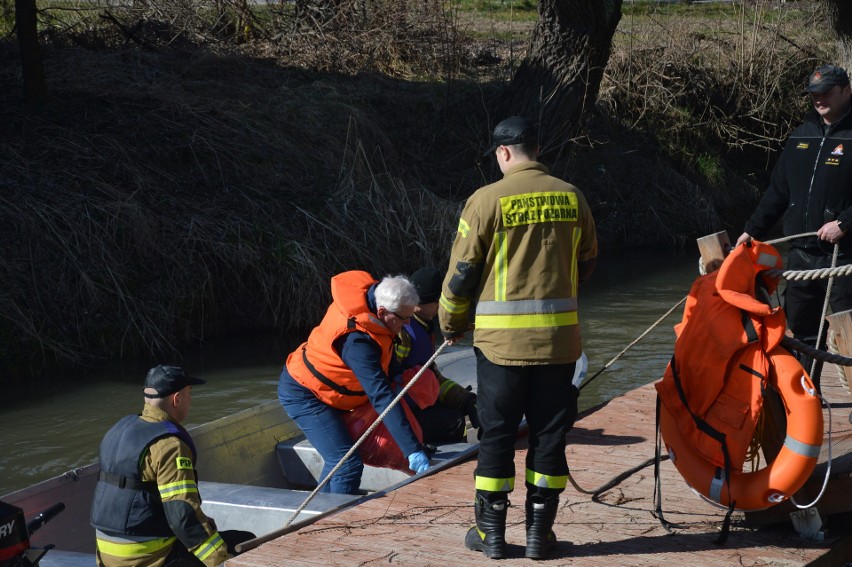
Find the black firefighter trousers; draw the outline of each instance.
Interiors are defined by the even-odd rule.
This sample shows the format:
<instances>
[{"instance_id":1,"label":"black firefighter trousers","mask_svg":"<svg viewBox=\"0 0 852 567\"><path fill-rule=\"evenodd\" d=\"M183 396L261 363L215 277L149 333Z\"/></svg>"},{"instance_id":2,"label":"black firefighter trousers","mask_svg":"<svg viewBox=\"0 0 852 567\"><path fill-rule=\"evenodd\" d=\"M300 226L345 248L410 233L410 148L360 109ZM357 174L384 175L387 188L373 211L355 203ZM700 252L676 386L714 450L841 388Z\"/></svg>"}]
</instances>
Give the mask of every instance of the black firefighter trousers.
<instances>
[{"instance_id":1,"label":"black firefighter trousers","mask_svg":"<svg viewBox=\"0 0 852 567\"><path fill-rule=\"evenodd\" d=\"M576 363L546 365L504 366L493 363L486 358L479 349L475 349L477 365L477 410L481 426L480 449L475 473L477 477L500 478L515 478L514 447L521 418L526 415L529 431L526 469L549 476L568 476L568 466L565 453L566 435L573 425L577 415L578 389L571 383Z\"/></svg>"}]
</instances>

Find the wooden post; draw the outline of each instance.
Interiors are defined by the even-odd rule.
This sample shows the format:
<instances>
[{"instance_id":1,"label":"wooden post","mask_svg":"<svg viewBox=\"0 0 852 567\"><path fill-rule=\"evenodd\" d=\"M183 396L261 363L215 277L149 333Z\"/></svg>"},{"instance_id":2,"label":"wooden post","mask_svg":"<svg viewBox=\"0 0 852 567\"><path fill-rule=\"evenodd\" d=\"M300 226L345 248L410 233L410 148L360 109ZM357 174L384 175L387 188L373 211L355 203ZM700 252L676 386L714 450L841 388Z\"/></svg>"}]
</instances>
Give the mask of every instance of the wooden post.
<instances>
[{"instance_id":1,"label":"wooden post","mask_svg":"<svg viewBox=\"0 0 852 567\"><path fill-rule=\"evenodd\" d=\"M838 354L848 357L852 357L852 310L848 310L829 315L825 318L829 321L830 327L830 331L833 335L834 341L836 344ZM852 367L844 366L837 366L841 384L848 393L850 390L850 378L852 374Z\"/></svg>"},{"instance_id":2,"label":"wooden post","mask_svg":"<svg viewBox=\"0 0 852 567\"><path fill-rule=\"evenodd\" d=\"M829 322L831 330L834 332L839 354L848 357L852 357L852 310L848 310L828 315L826 318Z\"/></svg>"},{"instance_id":3,"label":"wooden post","mask_svg":"<svg viewBox=\"0 0 852 567\"><path fill-rule=\"evenodd\" d=\"M721 231L697 239L701 259L705 268L705 273L711 273L719 268L732 247L728 235L726 231Z\"/></svg>"}]
</instances>

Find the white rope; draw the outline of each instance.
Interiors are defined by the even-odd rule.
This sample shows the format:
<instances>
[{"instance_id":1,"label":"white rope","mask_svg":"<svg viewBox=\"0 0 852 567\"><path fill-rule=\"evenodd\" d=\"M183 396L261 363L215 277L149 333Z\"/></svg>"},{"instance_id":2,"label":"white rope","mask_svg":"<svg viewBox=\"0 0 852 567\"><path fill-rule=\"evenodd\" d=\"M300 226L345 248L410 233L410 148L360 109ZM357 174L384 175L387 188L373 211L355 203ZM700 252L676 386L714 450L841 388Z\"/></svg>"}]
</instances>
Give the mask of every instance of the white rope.
<instances>
[{"instance_id":1,"label":"white rope","mask_svg":"<svg viewBox=\"0 0 852 567\"><path fill-rule=\"evenodd\" d=\"M829 403L817 392L815 388L808 388L804 374L801 379L801 384L803 388L809 395L817 397L821 402L825 404L828 409L828 450L826 471L822 487L819 493L811 503L806 505L799 505L791 494L790 499L791 503L799 509L807 509L817 504L824 494L830 475L832 459L832 424L831 407Z\"/></svg>"},{"instance_id":2,"label":"white rope","mask_svg":"<svg viewBox=\"0 0 852 567\"><path fill-rule=\"evenodd\" d=\"M358 448L366 439L370 434L383 420L390 410L398 404L398 403L408 391L417 381L424 372L434 361L444 348L450 344L450 340L445 340L443 344L438 347L435 352L430 358L392 401L384 411L380 414L376 420L362 435L336 465L317 486L305 500L293 513L283 527L287 528L307 505L321 490L330 480L333 475L338 471L347 459L351 457Z\"/></svg>"},{"instance_id":3,"label":"white rope","mask_svg":"<svg viewBox=\"0 0 852 567\"><path fill-rule=\"evenodd\" d=\"M835 276L831 275L828 280L821 317L820 318L820 323L815 349L820 350L825 323L830 301L830 296L834 281ZM832 259L831 268L835 268L839 250L839 243L835 243ZM809 376L813 377L818 363L817 358L813 358Z\"/></svg>"},{"instance_id":4,"label":"white rope","mask_svg":"<svg viewBox=\"0 0 852 567\"><path fill-rule=\"evenodd\" d=\"M808 270L786 270L774 269L766 270L766 274L772 277L782 277L788 280L808 280L825 279L837 276L846 276L852 274L852 264L848 264L841 266Z\"/></svg>"},{"instance_id":5,"label":"white rope","mask_svg":"<svg viewBox=\"0 0 852 567\"><path fill-rule=\"evenodd\" d=\"M788 236L772 240L765 241L766 244L772 244L772 245L796 239L805 237L816 236L818 232L810 232L806 233L802 233Z\"/></svg>"}]
</instances>

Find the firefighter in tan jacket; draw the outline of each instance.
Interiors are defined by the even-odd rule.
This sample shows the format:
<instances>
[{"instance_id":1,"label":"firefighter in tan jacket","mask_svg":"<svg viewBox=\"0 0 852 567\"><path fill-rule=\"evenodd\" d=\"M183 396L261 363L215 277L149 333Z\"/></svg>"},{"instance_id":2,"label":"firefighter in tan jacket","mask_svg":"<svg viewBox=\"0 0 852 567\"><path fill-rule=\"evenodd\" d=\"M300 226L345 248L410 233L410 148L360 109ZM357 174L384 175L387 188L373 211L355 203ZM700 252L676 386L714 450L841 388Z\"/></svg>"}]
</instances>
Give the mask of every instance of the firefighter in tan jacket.
<instances>
[{"instance_id":1,"label":"firefighter in tan jacket","mask_svg":"<svg viewBox=\"0 0 852 567\"><path fill-rule=\"evenodd\" d=\"M188 565L216 566L224 562L236 544L254 537L252 533L233 530L220 533L213 522L202 510L195 469L196 453L191 436L180 424L188 415L192 403L191 388L206 381L187 375L181 367L160 365L150 370L146 377L144 392L146 401L142 414L125 416L107 432L100 446L100 472L92 507L91 524L96 528L97 564L102 567L165 567Z\"/></svg>"},{"instance_id":2,"label":"firefighter in tan jacket","mask_svg":"<svg viewBox=\"0 0 852 567\"><path fill-rule=\"evenodd\" d=\"M567 483L568 468L565 453L565 436L576 418L578 390L571 382L575 364L582 352L577 301L579 284L591 275L597 254L596 228L586 200L576 187L550 175L546 167L536 161L539 149L535 130L523 118L515 116L500 122L494 130L492 149L505 178L473 193L462 211L440 300L439 317L442 334L452 341L464 334L472 317L475 329L473 340L477 362L477 408L481 429L481 443L475 475L475 525L466 533L465 546L497 559L505 555L505 527L509 493L515 488L514 445L520 421L525 415L529 428L529 449L525 463L527 558L543 559L555 537L552 531L560 495Z\"/></svg>"}]
</instances>

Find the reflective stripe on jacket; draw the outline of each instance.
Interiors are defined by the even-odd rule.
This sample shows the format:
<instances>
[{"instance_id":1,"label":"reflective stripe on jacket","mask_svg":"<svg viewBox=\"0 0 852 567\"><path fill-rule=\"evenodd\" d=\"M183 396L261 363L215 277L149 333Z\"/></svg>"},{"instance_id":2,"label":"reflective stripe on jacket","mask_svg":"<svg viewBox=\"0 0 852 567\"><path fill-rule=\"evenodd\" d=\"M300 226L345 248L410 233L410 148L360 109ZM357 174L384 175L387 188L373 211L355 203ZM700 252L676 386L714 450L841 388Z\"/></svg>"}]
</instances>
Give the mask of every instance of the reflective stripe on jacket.
<instances>
[{"instance_id":1,"label":"reflective stripe on jacket","mask_svg":"<svg viewBox=\"0 0 852 567\"><path fill-rule=\"evenodd\" d=\"M393 334L368 307L367 294L370 287L377 283L368 273L361 271L349 271L334 276L331 281L331 290L333 301L320 324L312 330L307 341L289 355L286 363L287 369L295 381L309 389L323 402L338 409L349 410L368 402L368 398L354 373L343 361L333 345L338 338L355 331L367 333L381 348L381 368L387 374L392 354Z\"/></svg>"},{"instance_id":2,"label":"reflective stripe on jacket","mask_svg":"<svg viewBox=\"0 0 852 567\"><path fill-rule=\"evenodd\" d=\"M425 321L415 314L409 323L405 324L398 335L398 340L395 346L396 357L403 370L423 365L435 353L433 327L433 323ZM434 362L430 368L437 379L439 387L438 399L443 405L464 413L466 408L465 406L471 392L452 380L442 375Z\"/></svg>"},{"instance_id":3,"label":"reflective stripe on jacket","mask_svg":"<svg viewBox=\"0 0 852 567\"><path fill-rule=\"evenodd\" d=\"M195 468L195 452L190 435L163 410L150 404L145 404L141 417L131 416L123 420L106 435L101 451L104 473L98 484L92 510L93 525L97 526L97 562L101 567L127 567L139 565L161 566L176 545L182 545L208 567L219 565L227 558L227 549L221 536L202 510ZM142 533L139 528L131 529L116 528L114 523L106 521L110 514L121 513L115 505L124 502L125 495L137 492L136 478L148 500L144 503L134 499L130 517L151 513L165 522L164 532ZM119 433L137 429L168 432L143 446L133 451L124 451L124 441L134 436ZM121 460L121 466L113 467L107 457L115 444L122 448L115 456ZM134 467L138 468L135 475L124 474Z\"/></svg>"},{"instance_id":4,"label":"reflective stripe on jacket","mask_svg":"<svg viewBox=\"0 0 852 567\"><path fill-rule=\"evenodd\" d=\"M509 169L502 180L477 190L468 200L462 213L439 303L440 330L447 336L465 332L476 301L474 343L491 362L504 365L572 363L580 357L581 345L577 308L578 262L597 257L597 242L594 222L586 200L575 186L549 175L546 166L536 162L526 162Z\"/></svg>"},{"instance_id":5,"label":"reflective stripe on jacket","mask_svg":"<svg viewBox=\"0 0 852 567\"><path fill-rule=\"evenodd\" d=\"M168 436L180 436L189 437L181 427L171 421L153 422L144 421L137 415L128 415L121 419L106 434L100 446L99 460L101 469L96 487L91 514L91 525L98 529L127 535L168 538L174 535L165 517L156 481L142 482L140 463L149 446L158 439Z\"/></svg>"}]
</instances>

